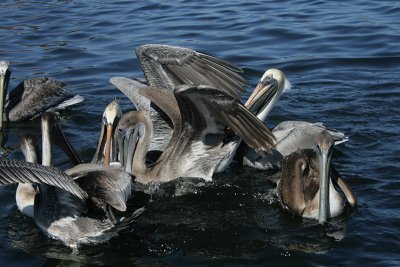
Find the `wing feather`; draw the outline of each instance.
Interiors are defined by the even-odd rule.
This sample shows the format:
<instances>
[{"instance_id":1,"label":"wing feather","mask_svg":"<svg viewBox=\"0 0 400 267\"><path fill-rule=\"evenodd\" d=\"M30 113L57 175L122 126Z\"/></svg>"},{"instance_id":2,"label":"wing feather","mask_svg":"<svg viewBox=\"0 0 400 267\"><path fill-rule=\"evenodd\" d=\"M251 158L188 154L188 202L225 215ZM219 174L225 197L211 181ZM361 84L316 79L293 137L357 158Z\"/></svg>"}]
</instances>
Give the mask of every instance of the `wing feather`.
<instances>
[{"instance_id":1,"label":"wing feather","mask_svg":"<svg viewBox=\"0 0 400 267\"><path fill-rule=\"evenodd\" d=\"M240 93L244 91L243 87L248 85L247 81L241 76L242 70L239 68L221 59L205 54L197 52L191 49L173 46L149 44L140 46L136 49L136 54L146 78L150 85L165 88L173 91L176 86L184 84L199 85L206 85L214 87L229 94L233 97L238 99Z\"/></svg>"},{"instance_id":2,"label":"wing feather","mask_svg":"<svg viewBox=\"0 0 400 267\"><path fill-rule=\"evenodd\" d=\"M267 127L256 117L247 110L239 101L224 93L213 88L205 86L180 86L175 89L175 93L181 112L183 124L189 125L193 128L193 132L200 132L200 136L205 136L210 133L215 134L219 134L224 133L224 128L229 127L237 134L252 148L269 152L274 148L274 137Z\"/></svg>"},{"instance_id":3,"label":"wing feather","mask_svg":"<svg viewBox=\"0 0 400 267\"><path fill-rule=\"evenodd\" d=\"M71 193L81 199L85 199L87 196L86 192L79 187L66 173L56 168L48 166L44 166L37 164L23 161L3 159L0 159L0 184L2 186L14 183L30 183L45 184L60 188Z\"/></svg>"}]
</instances>

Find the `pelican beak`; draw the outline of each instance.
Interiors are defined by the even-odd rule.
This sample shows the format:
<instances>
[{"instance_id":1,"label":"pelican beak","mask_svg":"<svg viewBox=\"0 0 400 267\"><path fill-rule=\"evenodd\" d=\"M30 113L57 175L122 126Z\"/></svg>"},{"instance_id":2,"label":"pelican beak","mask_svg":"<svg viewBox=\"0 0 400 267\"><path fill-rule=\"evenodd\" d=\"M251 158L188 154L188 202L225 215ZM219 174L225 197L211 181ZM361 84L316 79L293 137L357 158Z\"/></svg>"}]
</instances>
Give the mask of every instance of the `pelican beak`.
<instances>
[{"instance_id":1,"label":"pelican beak","mask_svg":"<svg viewBox=\"0 0 400 267\"><path fill-rule=\"evenodd\" d=\"M320 167L320 190L319 213L319 223L321 224L325 223L329 215L329 209L330 205L329 200L329 190L330 176L329 170L330 166L330 162L333 149L332 145L328 147L323 147L317 146L317 149L319 157Z\"/></svg>"},{"instance_id":2,"label":"pelican beak","mask_svg":"<svg viewBox=\"0 0 400 267\"><path fill-rule=\"evenodd\" d=\"M121 165L121 166L125 166L126 158L127 144L124 131L120 127L118 124L117 129L115 132L115 137L118 143L118 159Z\"/></svg>"},{"instance_id":3,"label":"pelican beak","mask_svg":"<svg viewBox=\"0 0 400 267\"><path fill-rule=\"evenodd\" d=\"M104 148L104 139L105 125L102 125L100 134L98 144L95 155L94 156L92 160L92 164L99 163L101 160L101 155Z\"/></svg>"},{"instance_id":4,"label":"pelican beak","mask_svg":"<svg viewBox=\"0 0 400 267\"><path fill-rule=\"evenodd\" d=\"M354 194L349 186L342 177L339 176L337 182L338 185L344 194L348 202L352 208L355 208L357 204L357 202L356 198Z\"/></svg>"},{"instance_id":5,"label":"pelican beak","mask_svg":"<svg viewBox=\"0 0 400 267\"><path fill-rule=\"evenodd\" d=\"M276 94L277 94L278 88L278 83L276 79L275 79L271 76L266 76L265 78L260 81L246 102L245 105L249 110L251 112L256 115L260 113L271 101Z\"/></svg>"},{"instance_id":6,"label":"pelican beak","mask_svg":"<svg viewBox=\"0 0 400 267\"><path fill-rule=\"evenodd\" d=\"M44 116L43 114L43 119L49 120L47 122L50 126L51 133L51 137L53 141L59 148L63 150L66 155L70 158L74 165L77 165L82 163L82 161L75 150L70 143L63 132L60 124L58 115L56 113L52 112L46 112Z\"/></svg>"},{"instance_id":7,"label":"pelican beak","mask_svg":"<svg viewBox=\"0 0 400 267\"><path fill-rule=\"evenodd\" d=\"M7 92L8 82L8 80L10 72L8 68L9 66L9 62L5 61L0 61L0 129L2 129L3 125L3 120L4 102L5 96Z\"/></svg>"},{"instance_id":8,"label":"pelican beak","mask_svg":"<svg viewBox=\"0 0 400 267\"><path fill-rule=\"evenodd\" d=\"M106 141L105 145L104 162L103 160L104 165L109 165L110 161L111 149L111 140L113 129L113 128L112 124L108 124L107 126L106 124Z\"/></svg>"},{"instance_id":9,"label":"pelican beak","mask_svg":"<svg viewBox=\"0 0 400 267\"><path fill-rule=\"evenodd\" d=\"M137 128L133 129L128 129L122 132L122 136L120 138L123 140L120 142L123 151L121 152L123 160L121 160L121 162L125 168L125 172L132 173L132 168L133 158L135 153L137 141L139 136L139 130L140 129Z\"/></svg>"}]
</instances>

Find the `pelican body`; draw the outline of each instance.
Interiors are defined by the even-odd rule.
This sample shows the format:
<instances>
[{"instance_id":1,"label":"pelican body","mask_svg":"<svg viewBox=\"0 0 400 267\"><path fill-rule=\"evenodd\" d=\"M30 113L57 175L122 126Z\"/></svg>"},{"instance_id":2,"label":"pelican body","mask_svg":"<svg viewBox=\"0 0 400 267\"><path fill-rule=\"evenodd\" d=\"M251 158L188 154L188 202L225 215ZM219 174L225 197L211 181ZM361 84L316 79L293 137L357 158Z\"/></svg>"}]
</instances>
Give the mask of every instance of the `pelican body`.
<instances>
[{"instance_id":1,"label":"pelican body","mask_svg":"<svg viewBox=\"0 0 400 267\"><path fill-rule=\"evenodd\" d=\"M51 166L51 141L58 140L64 141L65 136L56 139L51 137L52 129L60 129L54 113L44 113L42 120L42 128L43 146L42 165L36 164L37 154L33 140L30 135L22 136L21 148L29 162L13 160L0 159L0 185L6 185L19 182L19 186L26 185L35 190L17 190L16 199L26 206L17 205L24 213L34 217L36 223L43 232L53 238L58 239L68 246L75 248L84 243L94 243L106 240L113 235L106 235L123 221L116 219L113 210L126 211L126 202L131 193L132 176L123 170L96 164L79 164L65 172ZM144 209L139 209L128 218L133 219L141 213ZM72 149L71 144L64 144L63 148ZM29 212L25 211L29 208Z\"/></svg>"},{"instance_id":2,"label":"pelican body","mask_svg":"<svg viewBox=\"0 0 400 267\"><path fill-rule=\"evenodd\" d=\"M316 150L306 149L298 150L283 159L282 168L282 176L277 185L277 192L282 207L294 214L307 218L316 219L322 224L329 218L337 216L343 212L346 199L352 208L356 206L356 199L351 189L347 184L330 163L334 141L332 136L328 131L324 131L317 136L316 143ZM344 199L341 195L344 194Z\"/></svg>"},{"instance_id":3,"label":"pelican body","mask_svg":"<svg viewBox=\"0 0 400 267\"><path fill-rule=\"evenodd\" d=\"M126 211L126 202L130 195L131 189L131 175L120 169L114 169L103 165L83 164L77 166L64 172L56 168L17 160L0 159L0 185L4 186L14 183L28 183L37 185L38 189L34 197L34 218L36 223L45 234L61 241L66 245L76 249L80 244L101 242L107 239L104 234L119 224L122 220L116 220L111 208L122 211Z\"/></svg>"},{"instance_id":4,"label":"pelican body","mask_svg":"<svg viewBox=\"0 0 400 267\"><path fill-rule=\"evenodd\" d=\"M41 121L42 135L42 164L50 167L52 158L51 145L52 142L56 143L70 159L75 164L79 164L82 162L78 155L71 145L61 129L58 116L55 112L46 112L42 117ZM31 183L19 183L16 192L16 201L18 209L27 216L33 218L34 216L34 200L38 190ZM24 155L27 162L38 163L39 161L37 153L37 141L35 136L28 133L21 136L20 148Z\"/></svg>"},{"instance_id":5,"label":"pelican body","mask_svg":"<svg viewBox=\"0 0 400 267\"><path fill-rule=\"evenodd\" d=\"M127 159L132 158L132 174L136 176L136 181L146 184L155 181L165 182L181 177L196 177L211 180L212 176L222 161L227 161L226 156L236 145L241 138L252 147L258 150L267 152L271 150L273 137L267 128L236 99L221 91L207 86L194 86L184 85L176 87L174 91L158 88L143 88L139 92L150 99L167 113L174 125L173 134L169 143L157 161L150 166L145 165L146 155L150 146L153 122L148 113L141 111L134 111L124 114L119 122L118 131L124 132L127 139L137 138L138 142L128 147ZM176 105L168 105L174 101ZM231 142L234 138L237 142Z\"/></svg>"},{"instance_id":6,"label":"pelican body","mask_svg":"<svg viewBox=\"0 0 400 267\"><path fill-rule=\"evenodd\" d=\"M142 110L148 112L153 122L153 136L151 141L149 150L155 150L164 151L168 144L173 134L173 123L163 109L156 104L150 99L145 98L138 93L139 89L148 86L155 88L167 89L172 92L177 86L184 85L190 85L197 86L202 85L211 87L222 91L235 99L239 99L239 93L244 91L244 87L249 83L240 75L243 71L239 68L221 59L186 48L174 46L154 44L146 44L136 48L137 59L140 64L146 79L144 84L137 81L122 77L113 77L109 81L120 90L134 103L137 110ZM176 101L167 104L172 108L173 105L178 108Z\"/></svg>"}]
</instances>

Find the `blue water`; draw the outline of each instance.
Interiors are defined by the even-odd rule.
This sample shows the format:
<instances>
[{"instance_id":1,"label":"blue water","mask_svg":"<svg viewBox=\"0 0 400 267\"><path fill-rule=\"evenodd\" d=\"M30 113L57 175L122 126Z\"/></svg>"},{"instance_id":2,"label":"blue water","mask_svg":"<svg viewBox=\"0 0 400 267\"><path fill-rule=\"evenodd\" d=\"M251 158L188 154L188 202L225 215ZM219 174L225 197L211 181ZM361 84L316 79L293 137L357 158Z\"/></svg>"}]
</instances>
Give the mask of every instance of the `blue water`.
<instances>
[{"instance_id":1,"label":"blue water","mask_svg":"<svg viewBox=\"0 0 400 267\"><path fill-rule=\"evenodd\" d=\"M0 188L0 266L67 266L75 263L113 265L207 265L314 266L329 265L358 266L365 265L388 266L400 265L400 176L400 146L399 142L400 120L400 3L396 1L266 1L255 4L244 1L217 2L211 1L172 1L168 3L153 1L15 1L3 0L0 4L0 58L10 61L13 69L11 86L28 77L51 76L68 84L70 89L86 97L86 101L63 114L63 128L74 146L85 160L89 160L95 151L103 108L115 97L120 97L124 112L133 107L107 80L114 75L142 77L133 49L148 42L189 47L227 60L243 68L245 76L253 87L267 68L278 68L284 71L294 88L284 95L272 112L267 124L273 126L284 120L320 121L331 127L344 131L351 139L335 155L335 166L346 179L358 198L358 209L347 211L324 226L292 216L281 209L263 172L237 167L215 177L215 182L207 184L182 181L165 185L164 193L153 196L146 212L128 229L106 243L96 246L86 246L74 253L60 243L44 236L33 223L18 212L14 199L15 187ZM7 129L6 146L17 147L21 130L39 133L38 120L29 122L10 124ZM63 168L69 167L68 161L57 150L54 165ZM9 157L22 158L20 151L14 151ZM243 99L251 92L250 87Z\"/></svg>"}]
</instances>

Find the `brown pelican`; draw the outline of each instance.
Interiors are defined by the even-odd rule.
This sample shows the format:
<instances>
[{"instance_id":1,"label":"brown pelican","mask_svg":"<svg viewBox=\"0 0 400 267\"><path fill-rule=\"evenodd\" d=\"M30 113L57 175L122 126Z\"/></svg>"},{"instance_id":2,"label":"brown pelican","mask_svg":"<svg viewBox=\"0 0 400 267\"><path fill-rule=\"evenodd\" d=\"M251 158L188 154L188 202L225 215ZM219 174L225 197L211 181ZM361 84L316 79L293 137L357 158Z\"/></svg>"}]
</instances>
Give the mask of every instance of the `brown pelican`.
<instances>
[{"instance_id":1,"label":"brown pelican","mask_svg":"<svg viewBox=\"0 0 400 267\"><path fill-rule=\"evenodd\" d=\"M53 142L59 146L70 159L74 165L82 163L79 157L65 136L61 128L57 114L53 112L46 112L42 117L41 121L42 133L42 165L49 166L51 165L51 142ZM30 217L34 217L34 198L37 192L33 185L28 183L19 183L16 192L16 201L18 209L24 214ZM29 134L23 134L21 138L20 148L24 155L27 162L35 163L39 163L37 152L36 136Z\"/></svg>"},{"instance_id":2,"label":"brown pelican","mask_svg":"<svg viewBox=\"0 0 400 267\"><path fill-rule=\"evenodd\" d=\"M349 140L343 133L333 129L328 129L321 123L312 123L304 121L284 121L277 125L272 131L276 139L276 150L271 154L265 155L261 155L250 149L245 149L244 153L243 164L260 169L268 169L281 166L282 156L286 156L299 149L314 148L316 138L322 131L327 130L333 137L336 145ZM290 83L286 78L283 72L277 69L270 69L265 72L260 81L244 105L262 121L265 121L269 113L280 97L283 93L290 89Z\"/></svg>"},{"instance_id":3,"label":"brown pelican","mask_svg":"<svg viewBox=\"0 0 400 267\"><path fill-rule=\"evenodd\" d=\"M123 115L118 126L118 130L124 132L126 137L138 136L137 144L128 148L127 159L132 158L132 174L136 176L136 181L146 184L153 181L165 182L180 177L198 177L207 180L211 180L213 174L218 166L237 142L231 142L231 139L243 139L250 147L262 151L270 151L273 146L273 138L268 129L235 98L219 90L205 86L196 86L184 85L176 87L173 91L166 89L148 87L140 89L140 93L148 98L165 112L170 118L174 126L174 130L171 140L158 160L150 167L146 166L145 159L150 145L153 121L145 111L133 111Z\"/></svg>"},{"instance_id":4,"label":"brown pelican","mask_svg":"<svg viewBox=\"0 0 400 267\"><path fill-rule=\"evenodd\" d=\"M225 61L215 57L186 48L174 46L151 44L139 46L136 50L136 54L146 79L146 85L134 80L121 77L113 77L109 81L125 94L135 105L137 110L143 110L149 112L152 120L154 123L153 137L151 141L149 150L157 150L164 151L169 142L173 132L172 123L166 114L158 107L138 93L138 89L142 88L147 85L157 88L167 89L173 91L176 86L185 84L192 85L204 85L218 89L239 100L239 93L243 91L243 86L247 86L247 81L240 75L241 69Z\"/></svg>"},{"instance_id":5,"label":"brown pelican","mask_svg":"<svg viewBox=\"0 0 400 267\"><path fill-rule=\"evenodd\" d=\"M324 223L328 218L337 216L343 212L344 206L344 201L341 194L338 189L342 191L347 201L351 207L356 207L356 199L350 188L333 166L330 166L331 155L333 150L334 141L332 136L328 131L324 130L316 138L316 150L306 149L298 150L287 156L283 159L282 168L282 176L277 185L277 192L282 207L288 210L292 213L307 218L318 219L320 223Z\"/></svg>"},{"instance_id":6,"label":"brown pelican","mask_svg":"<svg viewBox=\"0 0 400 267\"><path fill-rule=\"evenodd\" d=\"M20 192L26 199L25 204L29 203L34 206L33 213L28 214L33 216L37 225L49 236L60 240L70 247L76 247L80 244L102 241L110 236L103 235L123 221L115 219L112 208L122 211L126 211L126 202L131 193L131 175L125 171L107 166L94 164L80 164L64 172L50 166L44 166L29 162L5 160L0 159L0 185L6 185L14 183L25 184L30 184L34 190L29 192ZM27 160L37 158L33 143L24 138L21 145ZM144 209L140 209L128 218L133 219ZM50 156L43 154L43 162L48 163ZM43 153L48 153L50 149L43 149Z\"/></svg>"},{"instance_id":7,"label":"brown pelican","mask_svg":"<svg viewBox=\"0 0 400 267\"><path fill-rule=\"evenodd\" d=\"M124 171L100 165L82 164L65 172L53 167L40 165L23 161L0 159L0 185L6 185L14 183L28 183L38 185L37 193L34 200L34 217L36 223L44 233L63 242L70 247L76 247L82 243L96 242L102 240L104 233L122 221L115 219L109 206L121 211L126 211L126 202L130 195L131 189L131 175Z\"/></svg>"},{"instance_id":8,"label":"brown pelican","mask_svg":"<svg viewBox=\"0 0 400 267\"><path fill-rule=\"evenodd\" d=\"M120 118L122 113L121 112L118 100L115 99L107 105L103 113L102 122L102 126L100 135L97 149L92 161L92 163L102 163L105 165L109 165L111 161L116 161L117 153L117 146L118 146L115 134L113 134Z\"/></svg>"},{"instance_id":9,"label":"brown pelican","mask_svg":"<svg viewBox=\"0 0 400 267\"><path fill-rule=\"evenodd\" d=\"M45 111L51 109L55 110L60 109L82 102L84 98L78 95L74 95L64 88L64 84L60 82L43 77L29 79L22 82L6 97L4 96L6 95L10 77L9 62L5 61L0 61L0 130L2 127L2 121L19 121L32 119L40 115Z\"/></svg>"}]
</instances>

